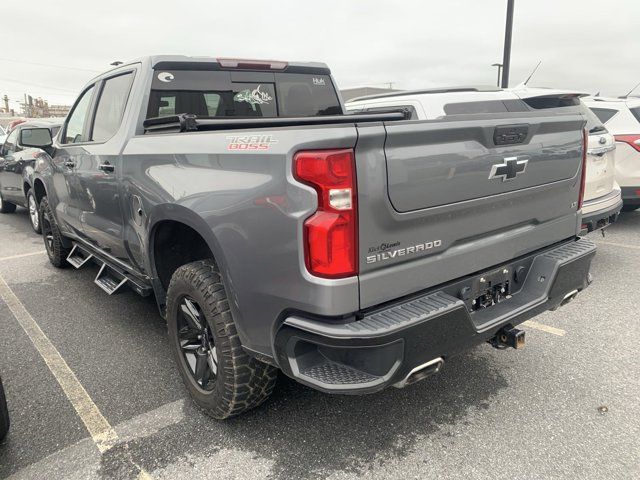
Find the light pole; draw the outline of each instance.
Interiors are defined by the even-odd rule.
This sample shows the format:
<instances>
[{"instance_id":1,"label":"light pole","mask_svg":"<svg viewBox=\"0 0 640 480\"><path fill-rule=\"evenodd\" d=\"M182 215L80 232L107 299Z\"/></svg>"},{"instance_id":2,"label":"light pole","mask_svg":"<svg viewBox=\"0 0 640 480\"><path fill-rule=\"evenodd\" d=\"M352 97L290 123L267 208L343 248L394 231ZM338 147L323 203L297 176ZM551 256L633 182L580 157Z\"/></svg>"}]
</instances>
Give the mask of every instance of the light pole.
<instances>
[{"instance_id":1,"label":"light pole","mask_svg":"<svg viewBox=\"0 0 640 480\"><path fill-rule=\"evenodd\" d=\"M510 59L511 50L512 32L513 22L514 0L508 0L507 7L504 47L503 58L502 81L501 88L508 88L509 81Z\"/></svg>"},{"instance_id":2,"label":"light pole","mask_svg":"<svg viewBox=\"0 0 640 480\"><path fill-rule=\"evenodd\" d=\"M501 69L502 71L503 64L499 63L494 63L493 65L492 63L492 67L496 67L498 68L497 72L497 86L500 87L501 73Z\"/></svg>"}]
</instances>

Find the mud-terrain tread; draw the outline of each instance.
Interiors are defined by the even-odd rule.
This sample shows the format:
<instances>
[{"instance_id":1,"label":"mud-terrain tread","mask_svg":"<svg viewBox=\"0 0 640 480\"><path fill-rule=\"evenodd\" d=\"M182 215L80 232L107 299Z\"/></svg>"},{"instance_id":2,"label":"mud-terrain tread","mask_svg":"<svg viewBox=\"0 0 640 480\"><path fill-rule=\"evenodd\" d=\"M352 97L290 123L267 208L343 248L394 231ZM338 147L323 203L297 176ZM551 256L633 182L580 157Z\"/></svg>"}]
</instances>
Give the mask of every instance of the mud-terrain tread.
<instances>
[{"instance_id":1,"label":"mud-terrain tread","mask_svg":"<svg viewBox=\"0 0 640 480\"><path fill-rule=\"evenodd\" d=\"M274 389L278 369L257 360L246 353L242 347L229 306L223 282L216 263L212 258L191 263L178 268L172 277L167 294L167 322L176 322L168 316L177 310L176 301L183 295L191 293L183 289L188 285L200 293L205 305L200 305L207 320L212 329L219 359L217 384L213 392L205 395L199 392L193 387L183 366L179 363L184 382L190 392L195 403L207 414L217 419L224 419L238 415L258 406L268 398ZM178 362L182 354L179 350L170 325L169 326L170 341Z\"/></svg>"},{"instance_id":2,"label":"mud-terrain tread","mask_svg":"<svg viewBox=\"0 0 640 480\"><path fill-rule=\"evenodd\" d=\"M42 228L43 219L46 215L51 226L53 238L53 252L50 253L47 248L47 254L52 265L58 268L64 268L68 266L67 258L71 250L71 249L64 246L62 242L62 235L55 220L53 213L46 197L42 197L40 204L40 223ZM45 232L42 229L42 236L46 246Z\"/></svg>"}]
</instances>

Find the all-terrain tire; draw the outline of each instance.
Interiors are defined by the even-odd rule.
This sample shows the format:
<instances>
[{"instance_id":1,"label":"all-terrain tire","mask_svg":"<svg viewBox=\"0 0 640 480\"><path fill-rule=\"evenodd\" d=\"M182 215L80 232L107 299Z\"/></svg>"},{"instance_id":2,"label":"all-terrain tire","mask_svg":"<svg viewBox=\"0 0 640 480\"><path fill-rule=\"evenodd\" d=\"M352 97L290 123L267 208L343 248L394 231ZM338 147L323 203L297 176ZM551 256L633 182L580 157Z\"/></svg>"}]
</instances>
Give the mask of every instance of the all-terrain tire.
<instances>
[{"instance_id":1,"label":"all-terrain tire","mask_svg":"<svg viewBox=\"0 0 640 480\"><path fill-rule=\"evenodd\" d=\"M42 234L47 254L52 265L58 268L64 268L68 266L67 258L71 249L64 246L63 237L60 231L48 201L47 197L43 197L40 202L40 222Z\"/></svg>"},{"instance_id":2,"label":"all-terrain tire","mask_svg":"<svg viewBox=\"0 0 640 480\"><path fill-rule=\"evenodd\" d=\"M3 386L0 378L0 441L3 440L7 433L10 425L8 410L7 406Z\"/></svg>"},{"instance_id":3,"label":"all-terrain tire","mask_svg":"<svg viewBox=\"0 0 640 480\"><path fill-rule=\"evenodd\" d=\"M6 214L7 213L14 213L16 210L16 205L12 203L4 201L1 194L0 195L0 213Z\"/></svg>"},{"instance_id":4,"label":"all-terrain tire","mask_svg":"<svg viewBox=\"0 0 640 480\"><path fill-rule=\"evenodd\" d=\"M217 265L212 258L187 264L177 269L171 279L167 294L167 302L166 313L170 343L183 380L194 402L210 416L217 419L224 419L238 415L263 403L273 391L277 376L277 369L250 356L243 350L232 314L230 310L223 281ZM214 388L210 391L203 390L195 380L182 352L178 332L178 319L180 302L186 297L191 298L198 304L212 333L217 353L218 364Z\"/></svg>"}]
</instances>

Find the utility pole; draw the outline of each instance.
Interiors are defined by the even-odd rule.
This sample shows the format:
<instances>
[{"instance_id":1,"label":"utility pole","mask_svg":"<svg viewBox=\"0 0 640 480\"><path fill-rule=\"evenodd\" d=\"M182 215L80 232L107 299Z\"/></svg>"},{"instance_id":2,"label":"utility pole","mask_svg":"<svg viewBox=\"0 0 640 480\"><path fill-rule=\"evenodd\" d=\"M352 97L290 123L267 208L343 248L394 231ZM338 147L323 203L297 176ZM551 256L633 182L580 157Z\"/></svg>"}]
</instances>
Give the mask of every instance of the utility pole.
<instances>
[{"instance_id":1,"label":"utility pole","mask_svg":"<svg viewBox=\"0 0 640 480\"><path fill-rule=\"evenodd\" d=\"M507 10L505 36L503 58L502 80L501 85L502 88L508 88L509 82L510 61L512 37L513 18L514 6L514 0L507 0Z\"/></svg>"},{"instance_id":2,"label":"utility pole","mask_svg":"<svg viewBox=\"0 0 640 480\"><path fill-rule=\"evenodd\" d=\"M501 76L501 72L503 65L500 63L496 63L492 64L493 67L497 67L497 86L500 87Z\"/></svg>"}]
</instances>

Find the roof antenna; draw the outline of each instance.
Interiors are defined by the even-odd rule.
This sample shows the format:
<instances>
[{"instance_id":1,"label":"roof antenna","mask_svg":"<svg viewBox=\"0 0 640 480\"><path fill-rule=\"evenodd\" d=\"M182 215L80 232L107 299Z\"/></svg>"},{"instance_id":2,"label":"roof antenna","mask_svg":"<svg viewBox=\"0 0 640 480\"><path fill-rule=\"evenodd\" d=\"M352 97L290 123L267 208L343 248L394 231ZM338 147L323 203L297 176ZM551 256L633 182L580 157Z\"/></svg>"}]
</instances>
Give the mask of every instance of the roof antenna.
<instances>
[{"instance_id":1,"label":"roof antenna","mask_svg":"<svg viewBox=\"0 0 640 480\"><path fill-rule=\"evenodd\" d=\"M637 88L640 86L640 83L638 83L625 95L618 98L628 98L631 93Z\"/></svg>"},{"instance_id":2,"label":"roof antenna","mask_svg":"<svg viewBox=\"0 0 640 480\"><path fill-rule=\"evenodd\" d=\"M118 66L124 63L121 61L115 61L109 64L112 66Z\"/></svg>"},{"instance_id":3,"label":"roof antenna","mask_svg":"<svg viewBox=\"0 0 640 480\"><path fill-rule=\"evenodd\" d=\"M526 86L537 70L540 66L542 62L541 60L540 60L529 76L522 84Z\"/></svg>"},{"instance_id":4,"label":"roof antenna","mask_svg":"<svg viewBox=\"0 0 640 480\"><path fill-rule=\"evenodd\" d=\"M601 92L599 91L593 96L598 97L599 97Z\"/></svg>"}]
</instances>

